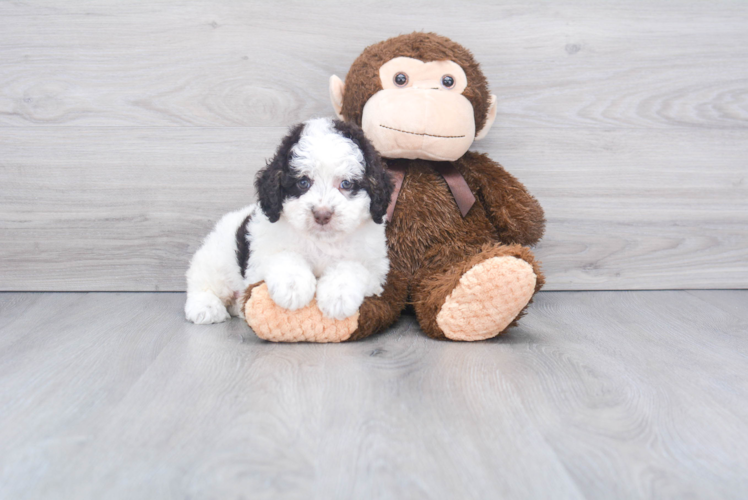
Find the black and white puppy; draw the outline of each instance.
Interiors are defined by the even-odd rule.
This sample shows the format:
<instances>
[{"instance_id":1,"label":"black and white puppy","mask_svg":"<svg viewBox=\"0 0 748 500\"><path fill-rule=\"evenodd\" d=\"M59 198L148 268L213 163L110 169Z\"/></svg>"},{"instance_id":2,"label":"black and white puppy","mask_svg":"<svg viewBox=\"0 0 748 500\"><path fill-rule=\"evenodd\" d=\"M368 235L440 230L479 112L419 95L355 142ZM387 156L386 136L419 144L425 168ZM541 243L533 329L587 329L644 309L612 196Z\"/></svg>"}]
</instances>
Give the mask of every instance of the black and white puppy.
<instances>
[{"instance_id":1,"label":"black and white puppy","mask_svg":"<svg viewBox=\"0 0 748 500\"><path fill-rule=\"evenodd\" d=\"M226 321L231 315L242 316L240 298L248 285L265 280L274 303L290 311L304 307L316 296L318 307L325 316L340 319L353 315L367 296L381 294L389 267L384 220L393 187L393 183L377 152L358 127L342 121L323 118L311 120L294 126L283 140L274 157L257 175L255 182L259 203L224 215L193 257L187 275L186 319L195 323L206 324Z\"/></svg>"}]
</instances>

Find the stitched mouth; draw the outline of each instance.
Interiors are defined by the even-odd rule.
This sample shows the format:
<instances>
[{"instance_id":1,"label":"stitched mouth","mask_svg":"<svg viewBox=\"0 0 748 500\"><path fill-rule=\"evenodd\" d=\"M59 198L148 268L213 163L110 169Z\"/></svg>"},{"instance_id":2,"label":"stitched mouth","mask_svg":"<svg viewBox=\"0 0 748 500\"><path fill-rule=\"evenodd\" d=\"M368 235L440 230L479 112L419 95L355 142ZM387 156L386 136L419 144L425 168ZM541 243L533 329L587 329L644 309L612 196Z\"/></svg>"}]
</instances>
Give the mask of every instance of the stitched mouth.
<instances>
[{"instance_id":1,"label":"stitched mouth","mask_svg":"<svg viewBox=\"0 0 748 500\"><path fill-rule=\"evenodd\" d=\"M440 138L464 138L466 135L452 136L447 136L439 135L424 133L419 133L407 131L402 130L390 127L380 124L380 127L391 130L403 133L420 136L426 136Z\"/></svg>"}]
</instances>

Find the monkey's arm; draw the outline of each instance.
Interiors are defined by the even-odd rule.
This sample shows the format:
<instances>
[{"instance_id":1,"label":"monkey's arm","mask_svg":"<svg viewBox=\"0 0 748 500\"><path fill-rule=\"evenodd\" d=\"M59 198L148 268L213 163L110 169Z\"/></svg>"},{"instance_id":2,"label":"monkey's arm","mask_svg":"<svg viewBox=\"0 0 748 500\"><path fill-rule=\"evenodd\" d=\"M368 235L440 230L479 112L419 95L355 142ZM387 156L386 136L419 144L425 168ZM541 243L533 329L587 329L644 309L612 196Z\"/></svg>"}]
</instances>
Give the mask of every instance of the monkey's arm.
<instances>
[{"instance_id":1,"label":"monkey's arm","mask_svg":"<svg viewBox=\"0 0 748 500\"><path fill-rule=\"evenodd\" d=\"M473 190L478 200L482 203L491 222L497 229L503 243L517 243L527 246L536 244L543 235L545 224L544 213L539 203L516 178L507 172L498 164L483 154L468 152L455 163Z\"/></svg>"}]
</instances>

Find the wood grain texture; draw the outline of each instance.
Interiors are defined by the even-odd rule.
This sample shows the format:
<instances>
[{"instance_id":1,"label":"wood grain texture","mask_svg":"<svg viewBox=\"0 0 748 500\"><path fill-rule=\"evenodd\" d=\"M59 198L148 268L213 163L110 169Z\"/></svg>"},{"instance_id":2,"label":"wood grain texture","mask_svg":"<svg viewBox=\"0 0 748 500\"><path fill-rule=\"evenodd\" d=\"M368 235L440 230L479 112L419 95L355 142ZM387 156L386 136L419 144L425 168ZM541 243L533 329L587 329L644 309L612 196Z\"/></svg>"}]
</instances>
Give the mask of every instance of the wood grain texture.
<instances>
[{"instance_id":1,"label":"wood grain texture","mask_svg":"<svg viewBox=\"0 0 748 500\"><path fill-rule=\"evenodd\" d=\"M343 77L356 56L370 43L413 30L433 31L449 36L475 51L499 100L499 124L508 127L671 127L748 128L748 53L740 48L748 45L748 10L741 0L602 2L583 0L512 2L481 1L463 2L413 0L408 2L271 2L157 1L133 5L105 0L60 3L47 1L29 3L4 1L0 6L0 124L11 126L41 125L228 126L286 126L314 115L330 114L326 81L333 72Z\"/></svg>"},{"instance_id":2,"label":"wood grain texture","mask_svg":"<svg viewBox=\"0 0 748 500\"><path fill-rule=\"evenodd\" d=\"M408 315L388 332L361 342L338 345L280 345L259 341L240 319L208 327L186 324L181 315L184 294L0 294L0 498L528 498L745 498L748 493L748 378L746 318L719 305L748 302L747 291L657 292L542 292L521 326L500 339L472 344L430 341Z\"/></svg>"},{"instance_id":3,"label":"wood grain texture","mask_svg":"<svg viewBox=\"0 0 748 500\"><path fill-rule=\"evenodd\" d=\"M274 2L159 1L133 4L104 0L63 3L48 1L0 3L0 290L183 290L186 263L211 225L221 214L253 200L251 178L273 151L286 126L309 117L330 115L326 80L333 73L343 76L363 46L411 30L431 30L450 36L473 50L499 99L498 123L485 141L475 145L520 178L541 201L548 216L547 236L538 248L551 290L725 288L748 288L748 90L748 5L740 0L604 2L584 0L509 2Z\"/></svg>"},{"instance_id":4,"label":"wood grain texture","mask_svg":"<svg viewBox=\"0 0 748 500\"><path fill-rule=\"evenodd\" d=\"M37 129L32 136L11 127L0 140L5 155L0 161L0 277L1 290L183 290L187 262L219 215L253 201L253 175L272 154L284 128L170 128L62 127ZM588 289L739 288L748 286L748 185L743 161L748 157L748 131L664 130L660 131L532 130L504 129L500 136L478 144L527 184L545 208L548 218L547 235L536 250L546 272L549 290Z\"/></svg>"}]
</instances>

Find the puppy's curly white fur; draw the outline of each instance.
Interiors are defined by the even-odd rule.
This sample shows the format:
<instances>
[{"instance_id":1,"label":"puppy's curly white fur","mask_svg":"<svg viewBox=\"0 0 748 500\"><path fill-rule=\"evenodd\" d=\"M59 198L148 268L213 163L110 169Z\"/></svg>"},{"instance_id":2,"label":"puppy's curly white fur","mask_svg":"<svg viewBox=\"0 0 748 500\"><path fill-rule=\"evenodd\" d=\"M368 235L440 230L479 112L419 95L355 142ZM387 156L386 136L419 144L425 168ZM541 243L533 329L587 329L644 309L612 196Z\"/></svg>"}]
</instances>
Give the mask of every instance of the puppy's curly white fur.
<instances>
[{"instance_id":1,"label":"puppy's curly white fur","mask_svg":"<svg viewBox=\"0 0 748 500\"><path fill-rule=\"evenodd\" d=\"M340 121L322 118L308 121L293 127L280 145L273 159L258 173L255 183L259 203L224 215L193 257L187 275L186 319L203 324L222 322L233 316L242 316L240 298L247 285L265 281L272 299L281 307L292 310L306 306L316 295L318 306L324 315L339 320L353 315L367 296L381 294L389 267L384 221L393 186L378 154L357 126Z\"/></svg>"}]
</instances>

